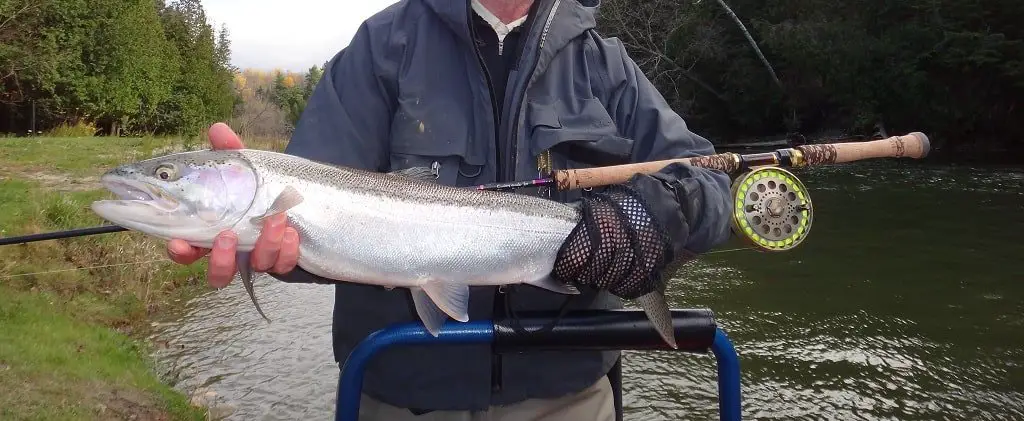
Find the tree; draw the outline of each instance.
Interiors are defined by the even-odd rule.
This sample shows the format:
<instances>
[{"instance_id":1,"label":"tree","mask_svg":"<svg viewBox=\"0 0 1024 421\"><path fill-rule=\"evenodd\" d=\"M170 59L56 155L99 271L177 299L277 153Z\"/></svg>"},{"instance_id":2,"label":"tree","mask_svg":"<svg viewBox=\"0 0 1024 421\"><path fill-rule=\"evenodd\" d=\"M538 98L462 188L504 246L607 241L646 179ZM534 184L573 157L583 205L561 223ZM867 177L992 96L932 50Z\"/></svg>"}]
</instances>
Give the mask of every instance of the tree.
<instances>
[{"instance_id":1,"label":"tree","mask_svg":"<svg viewBox=\"0 0 1024 421\"><path fill-rule=\"evenodd\" d=\"M226 26L218 33L208 24L200 0L177 0L166 6L162 0L9 0L0 3L0 112L9 117L0 122L0 130L19 131L27 127L26 104L31 103L38 109L41 127L82 120L103 125L112 135L123 131L183 134L197 133L213 121L230 117L235 101L233 82L235 69L230 65L230 38Z\"/></svg>"},{"instance_id":2,"label":"tree","mask_svg":"<svg viewBox=\"0 0 1024 421\"><path fill-rule=\"evenodd\" d=\"M88 9L93 14L87 37L90 42L82 43L82 62L85 72L81 87L84 91L81 99L83 108L87 110L94 120L110 126L109 133L116 136L119 132L118 125L128 125L132 120L150 118L155 115L157 106L171 96L171 84L174 79L176 62L171 45L165 38L151 0L92 0Z\"/></svg>"},{"instance_id":3,"label":"tree","mask_svg":"<svg viewBox=\"0 0 1024 421\"><path fill-rule=\"evenodd\" d=\"M302 96L304 101L308 101L316 85L322 77L323 73L323 69L315 65L309 69L304 81L304 88Z\"/></svg>"},{"instance_id":4,"label":"tree","mask_svg":"<svg viewBox=\"0 0 1024 421\"><path fill-rule=\"evenodd\" d=\"M214 121L229 118L235 107L235 99L233 87L234 69L224 65L229 61L227 34L222 31L220 44L217 43L213 28L209 25L199 0L176 0L161 11L164 29L167 39L175 45L179 62L179 67L172 97L162 105L158 123L163 130L177 132L181 134L197 134Z\"/></svg>"}]
</instances>

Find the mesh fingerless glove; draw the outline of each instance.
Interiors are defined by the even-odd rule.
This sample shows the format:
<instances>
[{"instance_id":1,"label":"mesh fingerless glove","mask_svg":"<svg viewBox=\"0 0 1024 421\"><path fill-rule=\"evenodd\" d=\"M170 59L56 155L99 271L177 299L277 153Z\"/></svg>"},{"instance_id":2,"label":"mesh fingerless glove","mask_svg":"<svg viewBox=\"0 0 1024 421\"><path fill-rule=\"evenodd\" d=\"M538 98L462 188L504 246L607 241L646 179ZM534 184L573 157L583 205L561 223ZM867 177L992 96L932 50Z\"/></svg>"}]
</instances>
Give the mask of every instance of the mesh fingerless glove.
<instances>
[{"instance_id":1,"label":"mesh fingerless glove","mask_svg":"<svg viewBox=\"0 0 1024 421\"><path fill-rule=\"evenodd\" d=\"M553 270L553 276L562 282L580 287L587 286L605 290L624 299L634 299L659 289L662 271L673 258L672 243L666 231L651 213L645 200L628 184L611 186L603 192L592 194L581 199L581 221L570 234L559 250Z\"/></svg>"}]
</instances>

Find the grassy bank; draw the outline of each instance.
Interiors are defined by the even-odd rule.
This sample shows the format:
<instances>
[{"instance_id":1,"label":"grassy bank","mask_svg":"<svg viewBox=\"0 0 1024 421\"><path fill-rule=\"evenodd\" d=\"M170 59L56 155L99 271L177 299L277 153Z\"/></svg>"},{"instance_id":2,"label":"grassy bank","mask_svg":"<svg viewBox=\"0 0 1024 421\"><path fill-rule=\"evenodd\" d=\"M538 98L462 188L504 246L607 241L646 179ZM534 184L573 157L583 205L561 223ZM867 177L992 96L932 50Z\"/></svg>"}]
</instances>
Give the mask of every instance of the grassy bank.
<instances>
[{"instance_id":1,"label":"grassy bank","mask_svg":"<svg viewBox=\"0 0 1024 421\"><path fill-rule=\"evenodd\" d=\"M0 247L0 419L58 419L62 420L123 419L206 419L206 411L189 406L187 398L160 382L148 359L148 345L143 339L150 319L174 308L175 304L207 288L203 275L204 263L185 267L167 261L163 243L135 233L118 233ZM92 226L104 223L89 210L90 201L109 196L98 184L98 176L114 165L179 150L206 147L205 143L163 139L73 138L0 138L0 237ZM249 142L250 147L280 150L281 143Z\"/></svg>"}]
</instances>

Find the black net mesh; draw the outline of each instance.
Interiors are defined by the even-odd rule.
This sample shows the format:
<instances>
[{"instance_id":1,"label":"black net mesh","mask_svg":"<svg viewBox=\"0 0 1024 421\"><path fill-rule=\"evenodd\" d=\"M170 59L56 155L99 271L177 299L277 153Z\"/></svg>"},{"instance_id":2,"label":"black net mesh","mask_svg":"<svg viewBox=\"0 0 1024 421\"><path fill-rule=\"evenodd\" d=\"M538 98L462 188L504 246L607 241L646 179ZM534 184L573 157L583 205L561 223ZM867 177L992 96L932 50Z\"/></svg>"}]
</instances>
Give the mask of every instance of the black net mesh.
<instances>
[{"instance_id":1,"label":"black net mesh","mask_svg":"<svg viewBox=\"0 0 1024 421\"><path fill-rule=\"evenodd\" d=\"M553 273L556 278L580 286L588 286L603 289L625 299L633 299L658 289L660 273L670 256L670 244L666 233L647 211L644 201L631 190L623 186L614 186L601 193L596 193L582 201L582 223L573 230L560 250Z\"/></svg>"}]
</instances>

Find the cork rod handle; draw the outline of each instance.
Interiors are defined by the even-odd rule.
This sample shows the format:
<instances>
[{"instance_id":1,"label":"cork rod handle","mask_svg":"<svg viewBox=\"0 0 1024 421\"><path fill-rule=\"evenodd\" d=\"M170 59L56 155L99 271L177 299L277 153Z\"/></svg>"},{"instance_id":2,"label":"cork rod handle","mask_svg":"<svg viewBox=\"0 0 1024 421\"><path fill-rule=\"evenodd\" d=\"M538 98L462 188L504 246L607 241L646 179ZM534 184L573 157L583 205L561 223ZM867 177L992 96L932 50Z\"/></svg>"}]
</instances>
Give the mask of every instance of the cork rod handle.
<instances>
[{"instance_id":1,"label":"cork rod handle","mask_svg":"<svg viewBox=\"0 0 1024 421\"><path fill-rule=\"evenodd\" d=\"M797 166L835 164L875 158L896 158L907 157L917 159L923 158L930 151L930 141L922 132L914 132L903 136L893 136L886 139L863 142L854 142L799 146L789 150L791 155L798 155L802 157L794 157L793 164ZM746 160L744 156L732 152L713 155L582 169L573 169L556 171L553 176L558 190L569 190L625 183L636 173L652 174L671 164L680 163L697 167L720 170L729 173L739 170Z\"/></svg>"},{"instance_id":2,"label":"cork rod handle","mask_svg":"<svg viewBox=\"0 0 1024 421\"><path fill-rule=\"evenodd\" d=\"M915 132L902 136L893 136L885 139L863 142L857 142L799 146L794 148L800 151L804 156L807 165L817 165L852 162L865 159L880 158L896 158L907 157L917 159L926 156L930 148L930 143L926 135L920 132Z\"/></svg>"}]
</instances>

